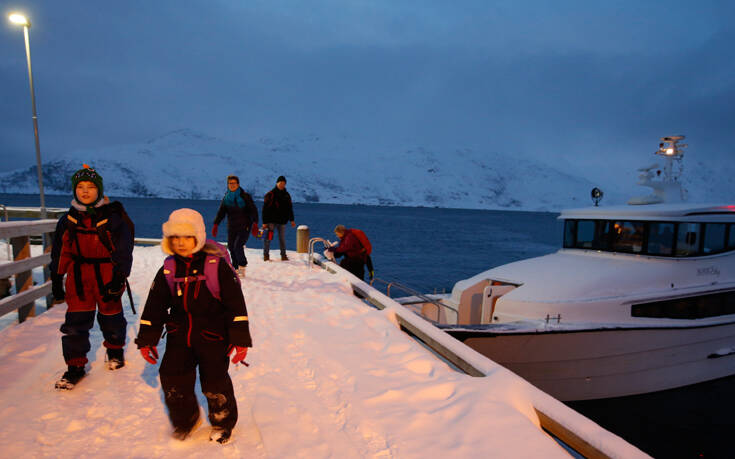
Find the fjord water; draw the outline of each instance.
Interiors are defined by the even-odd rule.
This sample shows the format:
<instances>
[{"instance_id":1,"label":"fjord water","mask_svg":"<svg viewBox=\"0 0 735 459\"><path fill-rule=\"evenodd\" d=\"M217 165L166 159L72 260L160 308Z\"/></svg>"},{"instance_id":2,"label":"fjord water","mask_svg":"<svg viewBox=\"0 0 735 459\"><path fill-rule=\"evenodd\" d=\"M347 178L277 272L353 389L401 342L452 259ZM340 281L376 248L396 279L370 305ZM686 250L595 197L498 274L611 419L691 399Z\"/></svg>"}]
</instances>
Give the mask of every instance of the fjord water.
<instances>
[{"instance_id":1,"label":"fjord water","mask_svg":"<svg viewBox=\"0 0 735 459\"><path fill-rule=\"evenodd\" d=\"M561 245L561 225L553 213L374 206L294 203L295 224L309 226L311 236L337 241L332 229L338 224L361 229L367 234L372 244L376 278L397 282L422 292L445 289L449 291L455 282L496 266L521 259L551 253ZM220 201L144 198L119 198L135 224L136 237L160 238L162 224L173 210L184 207L195 209L203 215L209 234ZM0 194L0 204L12 206L39 206L39 198L35 195ZM46 196L46 207L70 207L70 196ZM289 250L296 250L296 229L287 226L286 242ZM247 244L247 248L262 248L262 241L251 236ZM221 222L218 240L227 241L226 222ZM278 248L277 238L271 243L271 250ZM321 253L324 247L317 243L316 251ZM256 206L261 210L262 202L256 201Z\"/></svg>"},{"instance_id":2,"label":"fjord water","mask_svg":"<svg viewBox=\"0 0 735 459\"><path fill-rule=\"evenodd\" d=\"M334 241L333 228L339 223L364 230L371 239L376 276L387 281L396 281L422 292L432 292L436 289L449 291L456 281L467 278L490 268L510 262L553 252L561 245L562 226L553 213L343 205L296 203L294 207L296 223L309 226L311 237L321 237ZM572 407L655 457L728 457L735 448L730 438L731 414L735 409L735 376L670 391L611 400L568 403ZM211 200L120 198L135 223L137 237L161 238L161 226L171 211L183 207L193 208L203 214L209 233L219 202ZM0 204L16 206L39 206L38 196L0 194ZM70 196L46 196L47 207L69 207ZM296 229L287 227L288 250L296 249ZM251 237L247 245L250 249L262 247L262 241ZM226 223L222 223L219 240L226 240ZM263 202L255 202L260 211ZM316 245L319 252L323 251L322 245ZM278 250L275 240L271 248Z\"/></svg>"}]
</instances>

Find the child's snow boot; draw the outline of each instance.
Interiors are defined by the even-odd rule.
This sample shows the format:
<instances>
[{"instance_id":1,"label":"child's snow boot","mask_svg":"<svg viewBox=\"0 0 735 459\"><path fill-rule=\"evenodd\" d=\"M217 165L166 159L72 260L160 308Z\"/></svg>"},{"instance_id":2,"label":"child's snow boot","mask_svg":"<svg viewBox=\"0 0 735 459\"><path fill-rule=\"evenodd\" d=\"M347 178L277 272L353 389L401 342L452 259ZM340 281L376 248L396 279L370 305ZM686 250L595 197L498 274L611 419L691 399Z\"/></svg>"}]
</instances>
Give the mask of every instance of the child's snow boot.
<instances>
[{"instance_id":1,"label":"child's snow boot","mask_svg":"<svg viewBox=\"0 0 735 459\"><path fill-rule=\"evenodd\" d=\"M55 388L58 390L69 390L73 389L78 382L86 375L85 370L83 366L75 366L69 365L67 371L63 375L55 384Z\"/></svg>"},{"instance_id":2,"label":"child's snow boot","mask_svg":"<svg viewBox=\"0 0 735 459\"><path fill-rule=\"evenodd\" d=\"M107 366L108 370L116 370L120 368L124 367L125 363L124 354L124 348L117 349L107 348Z\"/></svg>"},{"instance_id":3,"label":"child's snow boot","mask_svg":"<svg viewBox=\"0 0 735 459\"><path fill-rule=\"evenodd\" d=\"M224 444L230 441L231 435L231 430L226 428L214 426L210 434L210 441L216 441L221 444Z\"/></svg>"},{"instance_id":4,"label":"child's snow boot","mask_svg":"<svg viewBox=\"0 0 735 459\"><path fill-rule=\"evenodd\" d=\"M175 439L182 441L189 437L200 425L202 421L201 420L201 416L197 415L197 418L193 425L189 427L175 427L172 436Z\"/></svg>"}]
</instances>

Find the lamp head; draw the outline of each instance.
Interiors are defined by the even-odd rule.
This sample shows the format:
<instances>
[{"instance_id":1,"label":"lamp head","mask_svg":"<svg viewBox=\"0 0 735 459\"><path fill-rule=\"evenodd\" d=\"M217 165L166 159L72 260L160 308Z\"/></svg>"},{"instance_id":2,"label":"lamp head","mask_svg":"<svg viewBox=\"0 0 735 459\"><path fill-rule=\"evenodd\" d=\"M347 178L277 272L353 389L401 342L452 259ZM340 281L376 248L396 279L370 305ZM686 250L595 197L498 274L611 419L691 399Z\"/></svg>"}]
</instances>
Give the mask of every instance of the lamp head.
<instances>
[{"instance_id":1,"label":"lamp head","mask_svg":"<svg viewBox=\"0 0 735 459\"><path fill-rule=\"evenodd\" d=\"M8 18L12 23L23 26L30 27L30 22L23 14L15 13L11 13L8 17Z\"/></svg>"}]
</instances>

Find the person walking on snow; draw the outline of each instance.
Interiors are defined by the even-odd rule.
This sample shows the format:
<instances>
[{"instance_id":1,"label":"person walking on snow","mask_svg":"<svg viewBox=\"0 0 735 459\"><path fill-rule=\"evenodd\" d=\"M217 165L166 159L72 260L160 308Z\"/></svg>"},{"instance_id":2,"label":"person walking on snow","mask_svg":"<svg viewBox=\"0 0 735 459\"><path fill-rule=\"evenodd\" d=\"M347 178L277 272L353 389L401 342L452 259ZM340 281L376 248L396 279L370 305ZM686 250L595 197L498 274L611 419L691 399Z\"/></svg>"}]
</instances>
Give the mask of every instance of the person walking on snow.
<instances>
[{"instance_id":1,"label":"person walking on snow","mask_svg":"<svg viewBox=\"0 0 735 459\"><path fill-rule=\"evenodd\" d=\"M232 268L222 256L216 243L206 241L206 231L202 216L194 210L185 208L173 211L163 226L162 250L172 256L156 274L141 316L139 332L135 341L144 359L154 365L158 358L157 346L165 324L167 335L166 349L159 370L161 385L170 420L174 428L173 437L180 440L187 438L199 424L200 410L195 393L196 370L198 365L202 393L207 397L210 424L214 427L209 438L226 444L239 417L231 379L228 374L229 356L233 351L232 364L244 363L248 348L252 346L248 317L240 282ZM206 267L209 263L216 263L216 271ZM216 272L216 280L206 277Z\"/></svg>"},{"instance_id":2,"label":"person walking on snow","mask_svg":"<svg viewBox=\"0 0 735 459\"><path fill-rule=\"evenodd\" d=\"M257 233L258 221L258 211L250 195L241 188L238 176L230 175L227 179L228 191L223 198L215 218L212 230L212 236L216 237L218 233L218 225L226 216L228 220L228 249L231 255L233 267L237 270L240 277L245 277L245 268L248 263L244 250L251 231Z\"/></svg>"},{"instance_id":3,"label":"person walking on snow","mask_svg":"<svg viewBox=\"0 0 735 459\"><path fill-rule=\"evenodd\" d=\"M73 197L69 211L59 219L55 232L51 255L50 269L53 295L56 301L66 300L67 310L64 323L61 327L63 356L69 368L56 383L56 389L72 389L85 375L86 355L90 349L89 332L94 323L95 313L104 338L103 345L107 350L107 368L114 371L125 365L124 350L127 323L122 310L121 297L125 289L125 282L131 271L134 228L121 203L103 196L103 180L101 175L89 166L85 165L71 177ZM66 286L63 280L66 274Z\"/></svg>"},{"instance_id":4,"label":"person walking on snow","mask_svg":"<svg viewBox=\"0 0 735 459\"><path fill-rule=\"evenodd\" d=\"M291 197L286 188L286 178L283 176L279 176L276 183L276 186L265 195L262 211L263 223L263 236L264 246L263 253L264 261L269 261L269 257L270 241L272 240L274 229L278 229L280 252L282 260L289 260L286 253L285 230L286 223L290 222L291 226L295 227L294 215Z\"/></svg>"}]
</instances>

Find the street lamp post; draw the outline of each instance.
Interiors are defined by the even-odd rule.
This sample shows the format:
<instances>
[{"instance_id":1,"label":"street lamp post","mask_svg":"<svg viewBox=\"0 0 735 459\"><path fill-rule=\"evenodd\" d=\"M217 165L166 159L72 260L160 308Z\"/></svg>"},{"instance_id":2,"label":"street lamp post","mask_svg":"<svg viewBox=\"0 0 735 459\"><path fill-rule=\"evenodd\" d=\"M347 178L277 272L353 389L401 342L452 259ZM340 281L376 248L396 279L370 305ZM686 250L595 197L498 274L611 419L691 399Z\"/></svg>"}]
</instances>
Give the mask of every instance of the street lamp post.
<instances>
[{"instance_id":1,"label":"street lamp post","mask_svg":"<svg viewBox=\"0 0 735 459\"><path fill-rule=\"evenodd\" d=\"M35 95L33 82L29 38L29 32L30 22L23 14L14 13L9 15L9 19L12 23L23 26L25 42L25 46L30 87L32 110L32 116L34 128L35 144L37 171L40 195L40 202L41 206L40 210L41 218L44 219L47 217L45 204L43 183L41 158L39 137L38 120L36 109Z\"/></svg>"}]
</instances>

